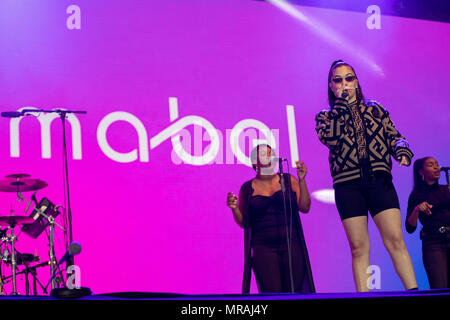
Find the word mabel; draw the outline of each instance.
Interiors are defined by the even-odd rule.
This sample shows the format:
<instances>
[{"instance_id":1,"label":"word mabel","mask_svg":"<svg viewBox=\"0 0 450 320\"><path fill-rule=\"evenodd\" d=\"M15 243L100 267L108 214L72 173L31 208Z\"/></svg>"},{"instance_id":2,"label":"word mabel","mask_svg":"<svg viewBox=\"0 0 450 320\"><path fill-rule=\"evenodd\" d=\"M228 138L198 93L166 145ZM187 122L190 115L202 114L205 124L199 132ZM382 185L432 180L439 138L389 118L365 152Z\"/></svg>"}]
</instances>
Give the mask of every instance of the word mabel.
<instances>
[{"instance_id":1,"label":"word mabel","mask_svg":"<svg viewBox=\"0 0 450 320\"><path fill-rule=\"evenodd\" d=\"M172 154L174 162L178 159L187 164L199 166L213 163L218 164L223 163L223 159L217 159L224 155L224 144L227 151L227 164L233 164L234 155L240 163L251 167L251 160L241 148L246 145L242 137L248 135L247 129L254 128L250 137L250 149L261 143L267 143L277 150L279 135L278 129L271 129L264 123L255 119L244 119L235 124L233 128L226 133L227 143L223 142L224 136L221 131L215 128L212 123L203 117L197 115L179 116L178 99L174 97L169 97L169 115L171 124L160 132L149 138L146 128L139 118L129 112L121 111L115 111L108 114L101 119L97 128L97 143L104 155L115 162L128 163L137 161L144 162L149 162L149 150L156 148L167 140L171 142L176 157ZM107 138L107 134L112 124L119 121L124 122L133 127L137 134L136 148L128 152L122 152L114 149L110 144ZM41 154L43 159L51 159L51 123L60 116L53 113L43 113L36 117L41 127ZM73 159L82 160L82 133L80 121L74 114L67 114L67 120L71 127ZM286 105L286 114L292 165L298 160L298 143L297 139L294 109L293 105ZM10 156L14 158L20 157L20 126L21 117L10 119ZM190 152L191 138L185 128L190 126L201 127L206 134L194 134L194 155ZM28 106L17 111L39 109ZM204 146L205 141L208 145Z\"/></svg>"},{"instance_id":2,"label":"word mabel","mask_svg":"<svg viewBox=\"0 0 450 320\"><path fill-rule=\"evenodd\" d=\"M224 312L228 315L247 315L251 317L255 315L266 315L266 310L267 312L268 305L247 305L243 304L229 305L225 305L225 310L214 307L196 306L189 304L187 305L189 306L181 308L181 315L208 315L210 318L213 317L215 312L220 313Z\"/></svg>"}]
</instances>

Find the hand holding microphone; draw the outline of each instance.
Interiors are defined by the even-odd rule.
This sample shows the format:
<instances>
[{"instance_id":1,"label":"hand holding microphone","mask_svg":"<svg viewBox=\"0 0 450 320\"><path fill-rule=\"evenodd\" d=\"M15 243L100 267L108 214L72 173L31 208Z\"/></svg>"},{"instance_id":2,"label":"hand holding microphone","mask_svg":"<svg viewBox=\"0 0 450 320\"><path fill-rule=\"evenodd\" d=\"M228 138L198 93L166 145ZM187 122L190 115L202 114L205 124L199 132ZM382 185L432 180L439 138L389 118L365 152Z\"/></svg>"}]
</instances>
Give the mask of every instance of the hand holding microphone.
<instances>
[{"instance_id":1,"label":"hand holding microphone","mask_svg":"<svg viewBox=\"0 0 450 320\"><path fill-rule=\"evenodd\" d=\"M338 89L338 97L348 100L349 94L350 94L350 90L354 90L357 88L353 87L349 87L346 85Z\"/></svg>"}]
</instances>

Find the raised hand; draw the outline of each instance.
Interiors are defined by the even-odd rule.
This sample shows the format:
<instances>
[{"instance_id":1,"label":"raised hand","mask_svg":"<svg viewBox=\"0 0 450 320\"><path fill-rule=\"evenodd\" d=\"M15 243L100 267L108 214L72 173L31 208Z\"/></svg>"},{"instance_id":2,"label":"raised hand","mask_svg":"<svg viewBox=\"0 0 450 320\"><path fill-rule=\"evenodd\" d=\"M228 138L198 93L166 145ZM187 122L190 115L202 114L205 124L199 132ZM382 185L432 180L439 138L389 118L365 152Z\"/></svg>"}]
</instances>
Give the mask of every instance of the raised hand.
<instances>
[{"instance_id":1,"label":"raised hand","mask_svg":"<svg viewBox=\"0 0 450 320\"><path fill-rule=\"evenodd\" d=\"M410 163L409 159L407 158L409 157L403 156L402 155L399 165L400 168L403 165L408 166Z\"/></svg>"},{"instance_id":2,"label":"raised hand","mask_svg":"<svg viewBox=\"0 0 450 320\"><path fill-rule=\"evenodd\" d=\"M236 209L237 207L237 199L236 195L235 195L231 192L230 191L227 195L227 206L231 209Z\"/></svg>"},{"instance_id":3,"label":"raised hand","mask_svg":"<svg viewBox=\"0 0 450 320\"><path fill-rule=\"evenodd\" d=\"M296 166L298 179L301 181L304 180L307 173L307 169L303 161L296 161Z\"/></svg>"}]
</instances>

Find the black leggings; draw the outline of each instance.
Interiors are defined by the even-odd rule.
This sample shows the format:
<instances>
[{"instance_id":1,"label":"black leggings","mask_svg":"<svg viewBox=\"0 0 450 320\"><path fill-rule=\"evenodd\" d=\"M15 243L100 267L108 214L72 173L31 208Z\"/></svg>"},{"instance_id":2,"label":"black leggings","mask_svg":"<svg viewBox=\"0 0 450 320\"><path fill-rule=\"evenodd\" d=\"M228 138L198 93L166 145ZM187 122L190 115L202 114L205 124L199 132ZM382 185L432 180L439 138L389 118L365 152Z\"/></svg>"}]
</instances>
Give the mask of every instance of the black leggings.
<instances>
[{"instance_id":1,"label":"black leggings","mask_svg":"<svg viewBox=\"0 0 450 320\"><path fill-rule=\"evenodd\" d=\"M424 239L422 245L422 254L424 266L426 271L429 283L431 289L446 288L450 288L450 233L446 239L428 240Z\"/></svg>"},{"instance_id":2,"label":"black leggings","mask_svg":"<svg viewBox=\"0 0 450 320\"><path fill-rule=\"evenodd\" d=\"M253 251L252 266L258 286L259 292L268 293L272 293L291 292L291 286L288 255L285 245L277 247L261 245L257 244L253 246ZM305 276L306 267L303 254L297 239L293 239L291 247L292 249L292 263L294 292L300 292Z\"/></svg>"}]
</instances>

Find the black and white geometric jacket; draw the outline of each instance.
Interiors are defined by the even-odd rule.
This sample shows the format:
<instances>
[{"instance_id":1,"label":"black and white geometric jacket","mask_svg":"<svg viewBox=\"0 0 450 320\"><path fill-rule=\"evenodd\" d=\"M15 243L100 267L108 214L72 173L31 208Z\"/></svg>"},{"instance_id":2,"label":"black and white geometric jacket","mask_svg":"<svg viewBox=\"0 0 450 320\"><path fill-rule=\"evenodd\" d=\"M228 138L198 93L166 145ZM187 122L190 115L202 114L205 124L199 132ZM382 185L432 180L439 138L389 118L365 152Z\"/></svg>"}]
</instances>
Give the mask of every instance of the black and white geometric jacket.
<instances>
[{"instance_id":1,"label":"black and white geometric jacket","mask_svg":"<svg viewBox=\"0 0 450 320\"><path fill-rule=\"evenodd\" d=\"M391 155L399 162L402 156L406 156L409 160L409 165L413 156L405 137L401 135L390 118L388 111L375 101L369 100L359 103L359 108L356 102L349 105L346 99L337 98L334 107L330 110L323 110L316 115L316 130L320 141L329 148L329 163L334 186L339 183L361 178L360 161L358 151L359 148L356 137L356 129L350 108L356 108L359 112L365 132L365 149L366 149L371 171L383 171L391 174L392 164Z\"/></svg>"}]
</instances>

